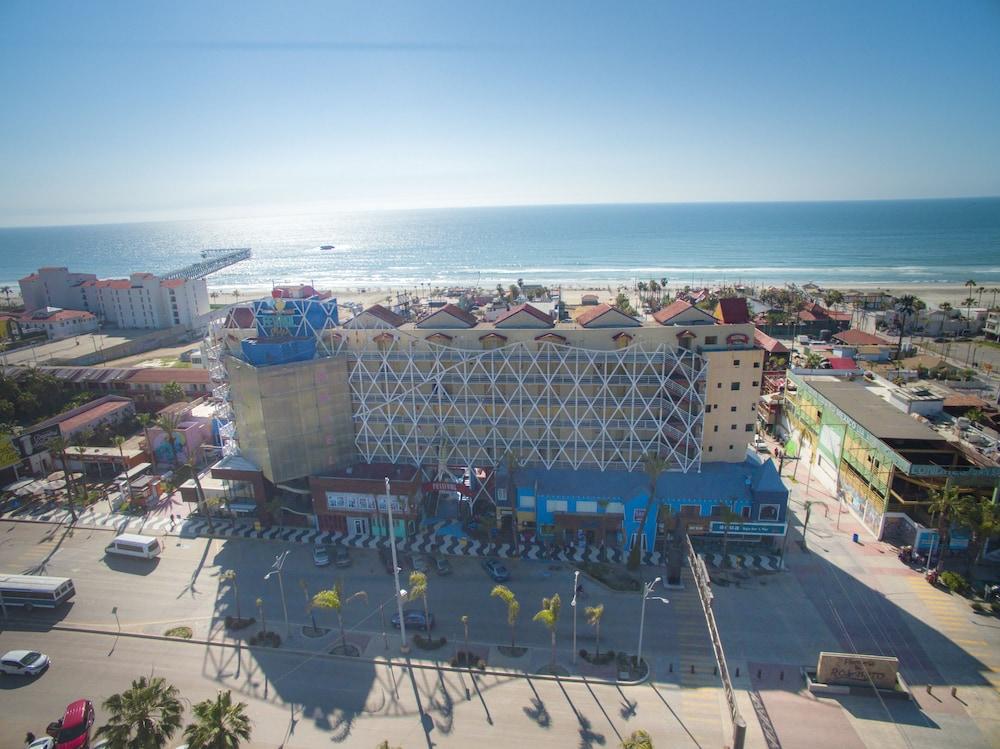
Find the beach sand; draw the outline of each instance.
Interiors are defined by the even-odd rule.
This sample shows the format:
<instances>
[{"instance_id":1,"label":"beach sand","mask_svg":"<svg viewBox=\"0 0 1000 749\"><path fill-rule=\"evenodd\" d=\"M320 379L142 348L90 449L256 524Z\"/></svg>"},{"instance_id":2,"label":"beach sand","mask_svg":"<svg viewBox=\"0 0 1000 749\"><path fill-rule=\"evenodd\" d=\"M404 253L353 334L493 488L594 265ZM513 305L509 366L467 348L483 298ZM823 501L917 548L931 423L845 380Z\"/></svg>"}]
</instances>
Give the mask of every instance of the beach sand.
<instances>
[{"instance_id":1,"label":"beach sand","mask_svg":"<svg viewBox=\"0 0 1000 749\"><path fill-rule=\"evenodd\" d=\"M969 288L958 284L901 284L885 285L860 283L824 287L824 289L871 291L881 290L896 296L911 294L919 298L930 308L934 309L944 302L948 302L954 307L964 306L964 301L969 295ZM387 297L394 298L398 288L366 288L364 293L355 288L329 288L340 303L349 301L359 303L366 307L376 303L385 303ZM210 288L212 304L227 304L270 296L271 289L264 287L230 287ZM584 294L596 294L601 302L613 302L620 287L614 283L603 287L585 286L562 286L563 300L569 305L579 305ZM982 297L982 305L991 305L994 296L987 288ZM669 285L669 289L672 296L684 287ZM972 294L977 301L978 306L979 294Z\"/></svg>"}]
</instances>

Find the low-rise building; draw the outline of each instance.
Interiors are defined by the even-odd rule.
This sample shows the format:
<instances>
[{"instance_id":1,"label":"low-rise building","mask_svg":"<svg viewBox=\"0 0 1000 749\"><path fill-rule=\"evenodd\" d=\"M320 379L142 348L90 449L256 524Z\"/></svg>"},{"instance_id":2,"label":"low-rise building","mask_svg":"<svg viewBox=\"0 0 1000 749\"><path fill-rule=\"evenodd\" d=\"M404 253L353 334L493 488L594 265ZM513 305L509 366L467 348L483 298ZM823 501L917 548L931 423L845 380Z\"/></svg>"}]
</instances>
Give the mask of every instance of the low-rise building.
<instances>
[{"instance_id":1,"label":"low-rise building","mask_svg":"<svg viewBox=\"0 0 1000 749\"><path fill-rule=\"evenodd\" d=\"M58 427L60 434L65 440L70 441L82 434L93 433L105 426L113 426L127 421L135 416L135 408L132 399L113 395L107 395L60 414L35 425L31 431L48 429L52 427Z\"/></svg>"},{"instance_id":2,"label":"low-rise building","mask_svg":"<svg viewBox=\"0 0 1000 749\"><path fill-rule=\"evenodd\" d=\"M140 409L147 411L161 408L169 403L163 392L165 387L171 383L175 383L181 387L185 398L192 400L208 395L212 389L211 378L208 370L196 368L149 367L136 369L125 378L125 391L129 397L133 398Z\"/></svg>"},{"instance_id":3,"label":"low-rise building","mask_svg":"<svg viewBox=\"0 0 1000 749\"><path fill-rule=\"evenodd\" d=\"M44 307L21 315L19 319L20 329L25 332L36 331L44 332L50 340L54 340L98 331L99 327L97 318L89 312L48 307Z\"/></svg>"},{"instance_id":4,"label":"low-rise building","mask_svg":"<svg viewBox=\"0 0 1000 749\"><path fill-rule=\"evenodd\" d=\"M352 465L338 471L323 472L309 477L309 487L319 530L355 536L389 537L389 526L385 478L389 477L393 518L393 535L401 538L416 531L423 496L420 472L413 466L374 463Z\"/></svg>"}]
</instances>

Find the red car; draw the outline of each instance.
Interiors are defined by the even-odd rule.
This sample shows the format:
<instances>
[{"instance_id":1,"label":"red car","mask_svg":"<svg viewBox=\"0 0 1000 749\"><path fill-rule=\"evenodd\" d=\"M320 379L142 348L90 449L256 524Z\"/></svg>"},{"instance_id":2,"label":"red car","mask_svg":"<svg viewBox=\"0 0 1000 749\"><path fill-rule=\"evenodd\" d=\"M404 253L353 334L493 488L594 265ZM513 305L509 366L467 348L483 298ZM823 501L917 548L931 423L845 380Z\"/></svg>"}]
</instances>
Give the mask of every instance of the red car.
<instances>
[{"instance_id":1,"label":"red car","mask_svg":"<svg viewBox=\"0 0 1000 749\"><path fill-rule=\"evenodd\" d=\"M80 699L68 705L61 719L50 724L46 732L56 740L55 749L87 749L89 745L91 727L95 718L94 708L91 702L85 699Z\"/></svg>"}]
</instances>

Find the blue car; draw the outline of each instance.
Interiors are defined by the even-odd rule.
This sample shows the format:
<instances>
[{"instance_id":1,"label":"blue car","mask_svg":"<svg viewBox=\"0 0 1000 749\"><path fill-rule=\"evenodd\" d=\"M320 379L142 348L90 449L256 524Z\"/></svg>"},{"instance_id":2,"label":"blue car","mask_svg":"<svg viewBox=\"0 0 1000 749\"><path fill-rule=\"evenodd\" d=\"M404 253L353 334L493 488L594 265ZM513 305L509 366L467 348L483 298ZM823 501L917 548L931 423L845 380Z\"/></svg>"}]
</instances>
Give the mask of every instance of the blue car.
<instances>
[{"instance_id":1,"label":"blue car","mask_svg":"<svg viewBox=\"0 0 1000 749\"><path fill-rule=\"evenodd\" d=\"M493 559L488 559L483 561L483 567L492 579L496 582L507 582L510 578L510 574L508 570L500 561Z\"/></svg>"},{"instance_id":2,"label":"blue car","mask_svg":"<svg viewBox=\"0 0 1000 749\"><path fill-rule=\"evenodd\" d=\"M404 610L405 624L407 628L428 631L433 628L435 619L433 613L429 614L429 619L422 610ZM399 613L392 615L391 621L393 628L400 629L400 622Z\"/></svg>"}]
</instances>

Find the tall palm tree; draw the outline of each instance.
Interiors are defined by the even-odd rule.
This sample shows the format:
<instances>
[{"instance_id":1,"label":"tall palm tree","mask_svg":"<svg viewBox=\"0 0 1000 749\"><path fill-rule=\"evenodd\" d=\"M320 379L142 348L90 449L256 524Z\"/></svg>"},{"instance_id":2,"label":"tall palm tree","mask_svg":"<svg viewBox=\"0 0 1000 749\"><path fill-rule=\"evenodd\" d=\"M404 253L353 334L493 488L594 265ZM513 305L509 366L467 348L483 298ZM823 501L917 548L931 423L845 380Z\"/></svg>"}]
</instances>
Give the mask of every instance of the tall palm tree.
<instances>
[{"instance_id":1,"label":"tall palm tree","mask_svg":"<svg viewBox=\"0 0 1000 749\"><path fill-rule=\"evenodd\" d=\"M635 542L630 550L628 565L628 569L637 569L641 560L641 549L644 536L644 529L652 516L654 507L657 483L660 475L665 471L667 464L665 459L654 453L650 453L643 459L643 467L649 480L648 489L648 495L642 522L637 530ZM653 518L653 529L654 533L653 548L655 548L657 525L657 518Z\"/></svg>"},{"instance_id":2,"label":"tall palm tree","mask_svg":"<svg viewBox=\"0 0 1000 749\"><path fill-rule=\"evenodd\" d=\"M588 624L595 628L596 635L595 656L599 658L600 630L600 626L604 611L604 603L591 607L585 608L585 614Z\"/></svg>"},{"instance_id":3,"label":"tall palm tree","mask_svg":"<svg viewBox=\"0 0 1000 749\"><path fill-rule=\"evenodd\" d=\"M246 714L246 703L240 702L234 704L230 690L219 692L215 699L209 699L195 704L192 709L196 721L188 725L184 732L184 737L188 744L188 749L238 749L241 743L250 739L252 723Z\"/></svg>"},{"instance_id":4,"label":"tall palm tree","mask_svg":"<svg viewBox=\"0 0 1000 749\"><path fill-rule=\"evenodd\" d=\"M556 629L558 622L561 606L561 599L557 592L550 598L543 598L542 603L542 608L534 615L533 620L541 623L550 631L551 639L551 665L554 672L556 664Z\"/></svg>"},{"instance_id":5,"label":"tall palm tree","mask_svg":"<svg viewBox=\"0 0 1000 749\"><path fill-rule=\"evenodd\" d=\"M77 454L81 466L80 479L80 489L81 499L85 507L88 497L88 492L86 466L83 459L86 453L87 449L85 445L81 444L73 447L73 451Z\"/></svg>"},{"instance_id":6,"label":"tall palm tree","mask_svg":"<svg viewBox=\"0 0 1000 749\"><path fill-rule=\"evenodd\" d=\"M132 490L129 475L129 469L124 458L123 447L126 441L124 437L120 435L116 435L113 440L115 446L119 449L119 453L122 460L123 472L125 476L125 480L128 490L128 498L131 502L132 494Z\"/></svg>"},{"instance_id":7,"label":"tall palm tree","mask_svg":"<svg viewBox=\"0 0 1000 749\"><path fill-rule=\"evenodd\" d=\"M5 297L5 306L9 309L11 305L9 299L14 290L8 285L0 287L0 291Z\"/></svg>"},{"instance_id":8,"label":"tall palm tree","mask_svg":"<svg viewBox=\"0 0 1000 749\"><path fill-rule=\"evenodd\" d=\"M622 740L620 745L621 749L653 749L651 736L645 731L640 729L634 731L627 737Z\"/></svg>"},{"instance_id":9,"label":"tall palm tree","mask_svg":"<svg viewBox=\"0 0 1000 749\"><path fill-rule=\"evenodd\" d=\"M344 599L343 582L337 581L333 589L323 590L313 596L311 607L334 611L338 619L342 645L346 648L346 635L344 627L342 611L344 606L356 599L362 599L367 601L367 595L365 591L359 591Z\"/></svg>"},{"instance_id":10,"label":"tall palm tree","mask_svg":"<svg viewBox=\"0 0 1000 749\"><path fill-rule=\"evenodd\" d=\"M938 572L943 571L944 557L944 551L950 547L950 529L952 519L960 512L962 499L958 487L947 483L930 491L930 500L929 511L937 517L938 546L939 550L937 568Z\"/></svg>"},{"instance_id":11,"label":"tall palm tree","mask_svg":"<svg viewBox=\"0 0 1000 749\"><path fill-rule=\"evenodd\" d=\"M971 321L971 305L976 302L972 297L973 290L977 285L976 281L972 279L968 279L963 285L969 289L969 296L965 301L967 308L967 315Z\"/></svg>"},{"instance_id":12,"label":"tall palm tree","mask_svg":"<svg viewBox=\"0 0 1000 749\"><path fill-rule=\"evenodd\" d=\"M960 525L969 529L970 533L968 546L966 550L966 577L972 579L974 568L984 541L1000 532L1000 506L973 493L962 498L956 509L956 518Z\"/></svg>"},{"instance_id":13,"label":"tall palm tree","mask_svg":"<svg viewBox=\"0 0 1000 749\"><path fill-rule=\"evenodd\" d=\"M413 601L419 598L422 599L425 615L425 621L429 624L430 620L428 602L427 598L428 586L427 578L425 573L414 570L409 574L409 590L407 596L408 600Z\"/></svg>"},{"instance_id":14,"label":"tall palm tree","mask_svg":"<svg viewBox=\"0 0 1000 749\"><path fill-rule=\"evenodd\" d=\"M97 729L97 735L107 738L110 746L116 749L162 749L181 726L183 709L177 688L169 684L161 676L149 679L144 676L132 681L130 688L119 694L114 694L104 701L103 706L109 717L106 724Z\"/></svg>"},{"instance_id":15,"label":"tall palm tree","mask_svg":"<svg viewBox=\"0 0 1000 749\"><path fill-rule=\"evenodd\" d=\"M972 325L971 310L971 306L975 303L975 299L970 296L963 300L963 304L967 309L967 321L966 323L971 330Z\"/></svg>"},{"instance_id":16,"label":"tall palm tree","mask_svg":"<svg viewBox=\"0 0 1000 749\"><path fill-rule=\"evenodd\" d=\"M1000 294L1000 288L994 287L989 289L989 291L992 295L991 308L992 309L996 308L996 302L997 294Z\"/></svg>"},{"instance_id":17,"label":"tall palm tree","mask_svg":"<svg viewBox=\"0 0 1000 749\"><path fill-rule=\"evenodd\" d=\"M515 630L520 608L519 602L514 594L507 586L497 584L491 591L491 596L499 599L504 602L507 608L507 619L511 634L511 648L515 648Z\"/></svg>"},{"instance_id":18,"label":"tall palm tree","mask_svg":"<svg viewBox=\"0 0 1000 749\"><path fill-rule=\"evenodd\" d=\"M900 329L896 357L898 363L901 358L901 352L906 320L916 312L918 308L918 301L916 297L912 295L904 295L898 299L895 308L899 318Z\"/></svg>"},{"instance_id":19,"label":"tall palm tree","mask_svg":"<svg viewBox=\"0 0 1000 749\"><path fill-rule=\"evenodd\" d=\"M724 526L724 530L722 552L722 561L723 567L728 566L727 546L730 529L731 524L738 522L742 519L740 515L735 512L728 506L723 506L720 519Z\"/></svg>"},{"instance_id":20,"label":"tall palm tree","mask_svg":"<svg viewBox=\"0 0 1000 749\"><path fill-rule=\"evenodd\" d=\"M76 488L68 467L66 452L68 445L67 441L61 436L57 436L48 441L47 446L50 452L55 454L59 458L63 471L66 483L67 497L67 505L74 523L78 518L75 509L75 500Z\"/></svg>"},{"instance_id":21,"label":"tall palm tree","mask_svg":"<svg viewBox=\"0 0 1000 749\"><path fill-rule=\"evenodd\" d=\"M194 455L190 456L187 464L189 467L195 484L197 499L200 511L203 513L208 522L209 532L213 534L215 530L208 501L205 496L200 480L199 472L194 460Z\"/></svg>"},{"instance_id":22,"label":"tall palm tree","mask_svg":"<svg viewBox=\"0 0 1000 749\"><path fill-rule=\"evenodd\" d=\"M155 421L154 425L164 432L170 445L173 467L176 472L180 465L179 453L176 446L175 439L179 426L179 419L174 413L161 414Z\"/></svg>"},{"instance_id":23,"label":"tall palm tree","mask_svg":"<svg viewBox=\"0 0 1000 749\"><path fill-rule=\"evenodd\" d=\"M805 369L817 369L821 367L824 357L816 352L809 352L805 358Z\"/></svg>"},{"instance_id":24,"label":"tall palm tree","mask_svg":"<svg viewBox=\"0 0 1000 749\"><path fill-rule=\"evenodd\" d=\"M150 441L149 428L153 422L153 417L147 413L138 413L136 418L143 430L146 443L146 449L149 454L151 463L153 464L155 471L156 463L156 458L151 440Z\"/></svg>"},{"instance_id":25,"label":"tall palm tree","mask_svg":"<svg viewBox=\"0 0 1000 749\"><path fill-rule=\"evenodd\" d=\"M232 569L227 569L220 576L221 580L232 583L233 589L236 611L236 618L241 621L240 603L236 571Z\"/></svg>"}]
</instances>

